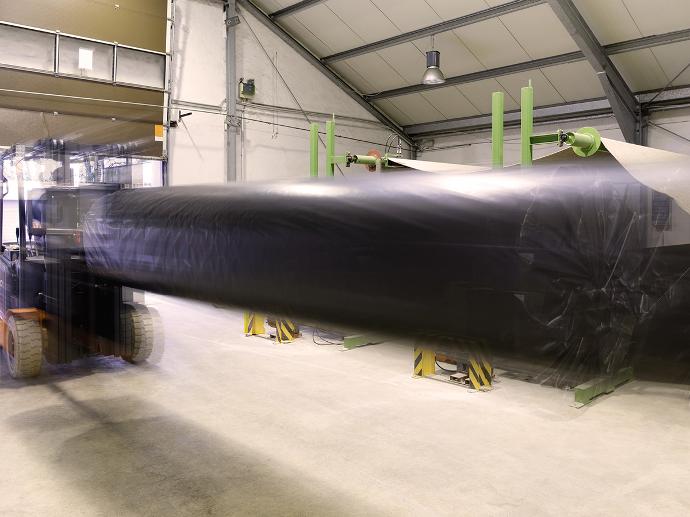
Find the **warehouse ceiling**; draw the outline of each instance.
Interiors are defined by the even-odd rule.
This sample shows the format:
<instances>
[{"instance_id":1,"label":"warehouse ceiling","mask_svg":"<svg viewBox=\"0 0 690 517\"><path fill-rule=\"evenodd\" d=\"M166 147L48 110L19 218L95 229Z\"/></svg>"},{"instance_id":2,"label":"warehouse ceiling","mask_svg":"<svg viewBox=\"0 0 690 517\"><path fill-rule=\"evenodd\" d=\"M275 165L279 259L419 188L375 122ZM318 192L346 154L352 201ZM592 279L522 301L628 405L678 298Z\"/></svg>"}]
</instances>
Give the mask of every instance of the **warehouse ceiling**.
<instances>
[{"instance_id":1,"label":"warehouse ceiling","mask_svg":"<svg viewBox=\"0 0 690 517\"><path fill-rule=\"evenodd\" d=\"M530 78L535 88L535 106L557 105L607 96L595 71L548 2L536 0L306 0L299 2L287 0L254 0L254 4L368 100L402 126L482 115L490 112L490 91L506 91L506 110L518 109L520 89ZM690 60L690 2L686 0L663 0L654 4L644 0L574 0L573 4L632 92L638 92L690 84L690 68L680 73ZM421 86L420 81L425 68L425 52L431 49L433 32L434 48L441 52L441 68L449 81L442 87ZM432 26L445 23L455 28L436 32Z\"/></svg>"}]
</instances>

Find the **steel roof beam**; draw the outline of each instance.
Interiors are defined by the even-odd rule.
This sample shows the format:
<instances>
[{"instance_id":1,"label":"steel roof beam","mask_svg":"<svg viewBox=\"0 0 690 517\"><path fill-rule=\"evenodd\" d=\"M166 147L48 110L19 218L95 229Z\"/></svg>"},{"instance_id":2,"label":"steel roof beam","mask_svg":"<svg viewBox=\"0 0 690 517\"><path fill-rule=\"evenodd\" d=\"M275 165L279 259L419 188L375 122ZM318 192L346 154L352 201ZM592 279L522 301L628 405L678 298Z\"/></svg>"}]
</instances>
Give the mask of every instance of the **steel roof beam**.
<instances>
[{"instance_id":1,"label":"steel roof beam","mask_svg":"<svg viewBox=\"0 0 690 517\"><path fill-rule=\"evenodd\" d=\"M607 99L595 99L586 101L569 103L557 105L534 108L534 119L535 123L576 118L600 116L611 114L611 106ZM409 125L405 127L406 133L415 138L433 135L448 134L460 132L490 129L492 116L488 114L478 116L468 117ZM505 127L520 126L520 110L514 110L505 113L504 118Z\"/></svg>"},{"instance_id":2,"label":"steel roof beam","mask_svg":"<svg viewBox=\"0 0 690 517\"><path fill-rule=\"evenodd\" d=\"M541 122L560 121L609 115L613 113L609 102L606 98L602 98L534 108L534 114L535 122ZM467 117L409 125L405 126L406 132L415 139L428 136L489 129L491 125L491 114ZM638 102L645 105L650 111L656 111L686 106L690 105L690 86L660 91L658 90L641 93L636 96ZM515 110L505 113L505 127L520 126L520 110Z\"/></svg>"},{"instance_id":3,"label":"steel roof beam","mask_svg":"<svg viewBox=\"0 0 690 517\"><path fill-rule=\"evenodd\" d=\"M462 27L535 6L544 3L545 0L512 0L512 1L480 11L401 34L344 51L324 57L322 61L328 64L386 48Z\"/></svg>"},{"instance_id":4,"label":"steel roof beam","mask_svg":"<svg viewBox=\"0 0 690 517\"><path fill-rule=\"evenodd\" d=\"M571 0L547 0L552 9L557 17L581 50L587 60L594 69L608 99L619 126L627 142L641 143L642 136L640 106L635 96L614 65Z\"/></svg>"},{"instance_id":5,"label":"steel roof beam","mask_svg":"<svg viewBox=\"0 0 690 517\"><path fill-rule=\"evenodd\" d=\"M447 78L445 83L437 85L430 85L416 84L367 95L363 96L369 100L376 100L439 88L467 83L540 68L573 62L586 59L581 50L534 60L527 61L495 68ZM665 34L643 37L604 46L606 54L613 55L652 47L654 46L690 40L690 28Z\"/></svg>"},{"instance_id":6,"label":"steel roof beam","mask_svg":"<svg viewBox=\"0 0 690 517\"><path fill-rule=\"evenodd\" d=\"M662 45L686 41L690 39L690 29L683 29L677 31L655 35L648 36L611 44L607 45L603 47L608 55L613 55L652 47Z\"/></svg>"},{"instance_id":7,"label":"steel roof beam","mask_svg":"<svg viewBox=\"0 0 690 517\"><path fill-rule=\"evenodd\" d=\"M585 58L579 51L569 53L533 60L518 63L446 78L445 82L440 84L428 85L420 83L384 91L372 94L364 95L367 100L372 101L409 94L417 92L425 91L494 78L505 75L571 62L579 61Z\"/></svg>"},{"instance_id":8,"label":"steel roof beam","mask_svg":"<svg viewBox=\"0 0 690 517\"><path fill-rule=\"evenodd\" d=\"M303 0L296 3L269 14L268 16L273 20L277 19L284 16L290 15L313 6L323 2L325 0Z\"/></svg>"}]
</instances>

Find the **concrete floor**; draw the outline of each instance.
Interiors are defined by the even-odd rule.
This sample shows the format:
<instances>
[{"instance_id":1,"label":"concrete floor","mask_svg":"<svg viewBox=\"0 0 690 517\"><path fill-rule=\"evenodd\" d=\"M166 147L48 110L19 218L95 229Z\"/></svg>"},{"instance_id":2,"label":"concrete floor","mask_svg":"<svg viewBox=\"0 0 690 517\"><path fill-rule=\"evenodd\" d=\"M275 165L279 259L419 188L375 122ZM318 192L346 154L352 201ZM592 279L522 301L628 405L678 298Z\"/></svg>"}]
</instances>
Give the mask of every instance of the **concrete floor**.
<instances>
[{"instance_id":1,"label":"concrete floor","mask_svg":"<svg viewBox=\"0 0 690 517\"><path fill-rule=\"evenodd\" d=\"M4 371L0 384L0 515L118 515L604 515L690 515L690 407L686 387L635 382L582 410L568 406L573 394L505 378L491 393L472 393L461 387L410 376L412 350L387 343L345 352L334 346L318 347L306 338L285 346L241 335L241 314L196 303L149 295L148 302L159 309L166 332L166 351L159 363L138 368L113 359L93 359L57 369L30 384L11 381Z\"/></svg>"}]
</instances>

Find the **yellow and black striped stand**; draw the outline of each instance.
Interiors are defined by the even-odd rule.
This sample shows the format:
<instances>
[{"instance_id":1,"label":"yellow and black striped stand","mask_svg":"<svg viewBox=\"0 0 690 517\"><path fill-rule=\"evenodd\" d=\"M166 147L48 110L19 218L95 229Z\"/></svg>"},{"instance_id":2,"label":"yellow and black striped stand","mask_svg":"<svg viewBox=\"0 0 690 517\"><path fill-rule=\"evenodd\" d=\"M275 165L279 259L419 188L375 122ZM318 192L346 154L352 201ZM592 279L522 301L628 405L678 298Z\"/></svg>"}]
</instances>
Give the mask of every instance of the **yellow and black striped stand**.
<instances>
[{"instance_id":1,"label":"yellow and black striped stand","mask_svg":"<svg viewBox=\"0 0 690 517\"><path fill-rule=\"evenodd\" d=\"M414 347L414 375L423 377L435 374L435 352L431 350L420 347Z\"/></svg>"},{"instance_id":2,"label":"yellow and black striped stand","mask_svg":"<svg viewBox=\"0 0 690 517\"><path fill-rule=\"evenodd\" d=\"M246 312L244 314L244 333L248 336L265 334L265 315L260 313Z\"/></svg>"},{"instance_id":3,"label":"yellow and black striped stand","mask_svg":"<svg viewBox=\"0 0 690 517\"><path fill-rule=\"evenodd\" d=\"M493 367L481 348L473 346L469 355L469 361L467 367L468 378L470 386L477 390L488 390L492 388L493 374Z\"/></svg>"},{"instance_id":4,"label":"yellow and black striped stand","mask_svg":"<svg viewBox=\"0 0 690 517\"><path fill-rule=\"evenodd\" d=\"M295 324L291 320L285 319L276 319L276 341L279 343L288 343L293 341L300 334Z\"/></svg>"}]
</instances>

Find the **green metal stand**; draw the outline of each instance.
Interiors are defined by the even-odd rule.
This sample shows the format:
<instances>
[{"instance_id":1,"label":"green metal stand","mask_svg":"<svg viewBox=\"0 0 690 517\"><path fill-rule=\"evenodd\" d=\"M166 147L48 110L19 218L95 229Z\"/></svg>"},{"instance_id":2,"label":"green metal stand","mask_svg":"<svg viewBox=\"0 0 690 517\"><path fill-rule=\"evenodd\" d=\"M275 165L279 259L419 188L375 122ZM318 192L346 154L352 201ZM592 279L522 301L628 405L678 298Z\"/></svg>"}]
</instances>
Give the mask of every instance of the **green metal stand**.
<instances>
[{"instance_id":1,"label":"green metal stand","mask_svg":"<svg viewBox=\"0 0 690 517\"><path fill-rule=\"evenodd\" d=\"M533 135L533 123L534 97L533 88L530 80L528 86L521 88L521 113L520 164L524 167L530 167L533 163L533 146L538 144L555 143L560 147L565 144L570 145L577 156L586 157L591 156L600 150L605 150L599 133L595 128L587 127L582 128L575 132L564 132L560 130L556 133ZM492 165L494 169L503 167L504 125L504 97L502 92L494 92L492 96Z\"/></svg>"},{"instance_id":2,"label":"green metal stand","mask_svg":"<svg viewBox=\"0 0 690 517\"><path fill-rule=\"evenodd\" d=\"M532 144L533 122L533 89L530 79L528 86L521 88L521 165L524 167L532 165Z\"/></svg>"},{"instance_id":3,"label":"green metal stand","mask_svg":"<svg viewBox=\"0 0 690 517\"><path fill-rule=\"evenodd\" d=\"M319 127L318 123L310 123L310 177L318 177L318 157L319 135Z\"/></svg>"},{"instance_id":4,"label":"green metal stand","mask_svg":"<svg viewBox=\"0 0 690 517\"><path fill-rule=\"evenodd\" d=\"M503 168L504 150L504 92L494 92L492 95L492 165L494 169Z\"/></svg>"},{"instance_id":5,"label":"green metal stand","mask_svg":"<svg viewBox=\"0 0 690 517\"><path fill-rule=\"evenodd\" d=\"M334 153L335 155L335 122L334 118L326 122L326 175L330 176L334 176L335 168Z\"/></svg>"}]
</instances>

